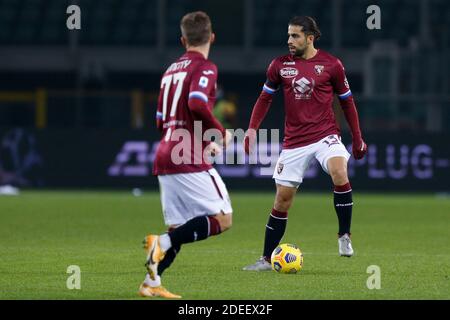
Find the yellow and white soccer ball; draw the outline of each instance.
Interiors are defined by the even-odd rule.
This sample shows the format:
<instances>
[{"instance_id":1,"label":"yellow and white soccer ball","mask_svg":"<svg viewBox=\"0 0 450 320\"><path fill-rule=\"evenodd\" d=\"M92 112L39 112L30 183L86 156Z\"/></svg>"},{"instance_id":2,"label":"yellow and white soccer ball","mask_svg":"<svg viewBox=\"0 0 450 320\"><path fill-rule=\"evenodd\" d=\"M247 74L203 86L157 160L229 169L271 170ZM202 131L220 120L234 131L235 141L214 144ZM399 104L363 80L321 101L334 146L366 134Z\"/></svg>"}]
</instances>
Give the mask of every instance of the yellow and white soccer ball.
<instances>
[{"instance_id":1,"label":"yellow and white soccer ball","mask_svg":"<svg viewBox=\"0 0 450 320\"><path fill-rule=\"evenodd\" d=\"M279 273L297 273L302 269L303 265L303 255L300 249L296 245L292 244L281 244L273 250L271 257L271 264L273 270Z\"/></svg>"}]
</instances>

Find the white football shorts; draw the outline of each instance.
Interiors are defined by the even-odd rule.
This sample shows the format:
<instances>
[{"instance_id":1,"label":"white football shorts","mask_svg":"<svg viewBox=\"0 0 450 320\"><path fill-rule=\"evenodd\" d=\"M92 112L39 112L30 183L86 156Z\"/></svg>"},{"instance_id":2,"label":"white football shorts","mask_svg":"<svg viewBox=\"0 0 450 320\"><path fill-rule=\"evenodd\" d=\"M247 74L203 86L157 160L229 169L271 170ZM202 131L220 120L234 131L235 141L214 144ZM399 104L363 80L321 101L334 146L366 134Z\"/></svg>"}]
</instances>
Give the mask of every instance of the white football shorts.
<instances>
[{"instance_id":1,"label":"white football shorts","mask_svg":"<svg viewBox=\"0 0 450 320\"><path fill-rule=\"evenodd\" d=\"M231 203L227 189L218 172L214 168L203 172L161 175L157 176L159 181L162 207L165 223L167 225L180 225L195 217L209 215L214 215L220 213L228 214L232 213Z\"/></svg>"},{"instance_id":2,"label":"white football shorts","mask_svg":"<svg viewBox=\"0 0 450 320\"><path fill-rule=\"evenodd\" d=\"M315 143L302 147L291 149L283 149L277 162L273 176L277 184L289 187L297 187L303 182L303 178L310 162L315 157L325 172L329 174L329 172L327 164L329 159L333 157L343 157L347 160L349 159L350 155L338 135L330 135Z\"/></svg>"}]
</instances>

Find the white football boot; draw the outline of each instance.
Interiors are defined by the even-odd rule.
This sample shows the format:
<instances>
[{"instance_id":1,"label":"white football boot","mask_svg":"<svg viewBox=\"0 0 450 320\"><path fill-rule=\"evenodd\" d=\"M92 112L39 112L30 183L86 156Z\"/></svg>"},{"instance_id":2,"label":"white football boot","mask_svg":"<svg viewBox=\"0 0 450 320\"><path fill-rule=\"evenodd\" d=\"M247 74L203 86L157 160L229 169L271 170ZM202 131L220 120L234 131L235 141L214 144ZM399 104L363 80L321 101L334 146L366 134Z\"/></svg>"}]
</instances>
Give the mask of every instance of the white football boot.
<instances>
[{"instance_id":1,"label":"white football boot","mask_svg":"<svg viewBox=\"0 0 450 320\"><path fill-rule=\"evenodd\" d=\"M265 257L260 257L255 263L247 266L242 269L245 271L268 271L272 270L272 267L270 262L265 259Z\"/></svg>"},{"instance_id":2,"label":"white football boot","mask_svg":"<svg viewBox=\"0 0 450 320\"><path fill-rule=\"evenodd\" d=\"M348 233L345 233L345 234L338 238L339 252L340 256L350 257L353 256L354 252L352 247L352 243L350 237Z\"/></svg>"}]
</instances>

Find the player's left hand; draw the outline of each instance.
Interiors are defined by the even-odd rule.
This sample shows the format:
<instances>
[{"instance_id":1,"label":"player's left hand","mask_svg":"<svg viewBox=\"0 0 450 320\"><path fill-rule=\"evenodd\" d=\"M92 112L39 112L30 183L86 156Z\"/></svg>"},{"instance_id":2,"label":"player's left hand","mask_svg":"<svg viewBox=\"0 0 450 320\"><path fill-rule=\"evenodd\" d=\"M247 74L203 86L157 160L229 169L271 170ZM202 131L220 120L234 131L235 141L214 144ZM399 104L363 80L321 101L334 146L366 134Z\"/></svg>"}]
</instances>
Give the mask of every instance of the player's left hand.
<instances>
[{"instance_id":1,"label":"player's left hand","mask_svg":"<svg viewBox=\"0 0 450 320\"><path fill-rule=\"evenodd\" d=\"M243 143L244 145L244 149L245 153L249 155L252 151L255 143L256 141L256 131L253 129L248 129L245 135Z\"/></svg>"},{"instance_id":2,"label":"player's left hand","mask_svg":"<svg viewBox=\"0 0 450 320\"><path fill-rule=\"evenodd\" d=\"M358 139L354 139L352 143L352 149L353 157L357 160L362 159L367 152L367 144L360 138Z\"/></svg>"}]
</instances>

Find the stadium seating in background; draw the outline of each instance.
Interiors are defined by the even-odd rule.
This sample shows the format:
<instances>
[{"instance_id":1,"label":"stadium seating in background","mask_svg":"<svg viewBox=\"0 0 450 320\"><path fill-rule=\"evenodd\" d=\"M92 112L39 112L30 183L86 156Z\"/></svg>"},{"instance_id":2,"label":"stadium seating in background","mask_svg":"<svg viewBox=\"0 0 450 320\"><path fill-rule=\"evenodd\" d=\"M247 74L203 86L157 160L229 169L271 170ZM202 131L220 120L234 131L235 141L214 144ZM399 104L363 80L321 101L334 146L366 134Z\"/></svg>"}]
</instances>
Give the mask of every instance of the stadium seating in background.
<instances>
[{"instance_id":1,"label":"stadium seating in background","mask_svg":"<svg viewBox=\"0 0 450 320\"><path fill-rule=\"evenodd\" d=\"M80 43L87 45L126 45L130 44L143 45L154 45L156 41L156 0L103 0L99 1L87 0L82 0L78 3L82 9L82 29L80 33ZM67 17L66 10L69 2L58 0L0 0L0 45L67 45L69 33L65 26Z\"/></svg>"},{"instance_id":2,"label":"stadium seating in background","mask_svg":"<svg viewBox=\"0 0 450 320\"><path fill-rule=\"evenodd\" d=\"M328 0L253 0L254 27L254 44L259 47L284 45L286 41L286 23L294 15L310 15L316 18L323 32L321 46L327 48L333 44L333 23L334 7L339 6L340 16L340 45L344 47L366 47L376 39L395 39L400 46L408 46L411 37L420 35L422 6L420 0L379 0L375 3L381 7L382 29L374 32L366 29L366 8L374 2L370 0L340 0L335 4ZM86 45L138 45L155 46L157 41L158 0L79 0L82 11L82 29L80 33L80 43ZM64 45L68 43L68 32L65 26L67 2L60 0L0 0L0 45ZM200 9L207 10L214 21L219 44L228 45L243 45L244 20L245 18L244 1L225 1L185 0L181 1L167 1L165 11L166 41L169 46L179 45L179 19L187 12ZM430 30L436 46L450 45L450 34L447 30L450 23L450 2L443 0L429 0L429 14Z\"/></svg>"},{"instance_id":3,"label":"stadium seating in background","mask_svg":"<svg viewBox=\"0 0 450 320\"><path fill-rule=\"evenodd\" d=\"M326 9L332 2L324 0L306 0L301 1L291 0L259 0L254 2L255 28L255 42L257 46L274 46L285 45L287 40L287 24L290 18L296 15L309 15L315 17L322 31L325 36L320 41L321 45L326 47L331 45L331 24L332 10Z\"/></svg>"}]
</instances>

